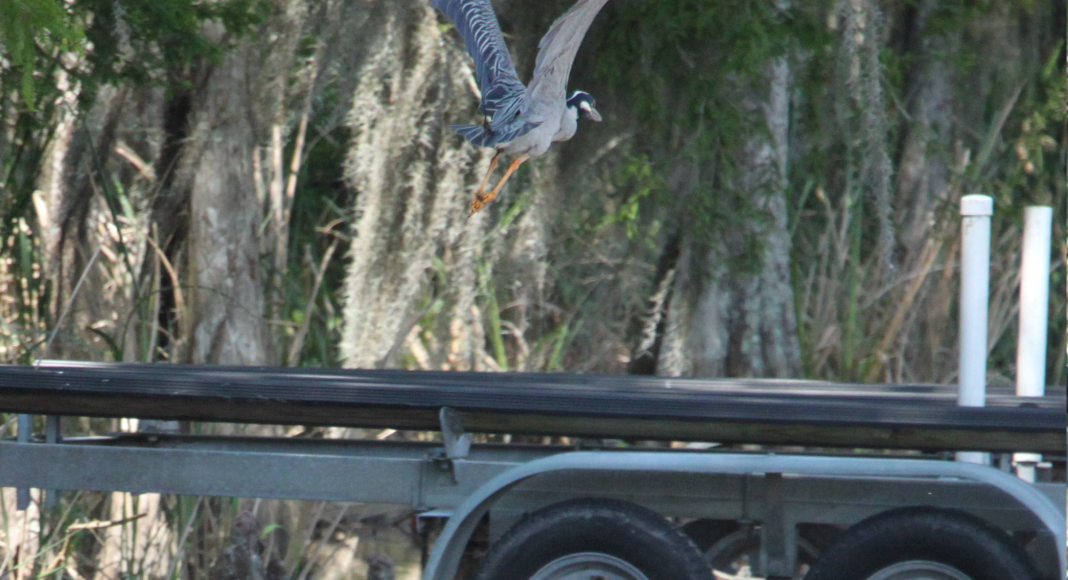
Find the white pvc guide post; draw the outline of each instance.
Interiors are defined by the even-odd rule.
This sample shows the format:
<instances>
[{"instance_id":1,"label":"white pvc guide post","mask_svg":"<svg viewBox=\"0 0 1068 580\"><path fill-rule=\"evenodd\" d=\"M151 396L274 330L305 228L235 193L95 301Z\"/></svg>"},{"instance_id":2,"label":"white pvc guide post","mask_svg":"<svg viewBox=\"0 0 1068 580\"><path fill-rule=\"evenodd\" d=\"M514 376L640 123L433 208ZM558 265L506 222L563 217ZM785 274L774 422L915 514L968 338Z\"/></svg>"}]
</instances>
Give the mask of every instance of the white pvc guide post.
<instances>
[{"instance_id":1,"label":"white pvc guide post","mask_svg":"<svg viewBox=\"0 0 1068 580\"><path fill-rule=\"evenodd\" d=\"M1048 331L1050 272L1050 260L1053 212L1051 207L1033 206L1025 209L1022 255L1020 274L1020 300L1016 388L1018 396L1044 396Z\"/></svg>"},{"instance_id":2,"label":"white pvc guide post","mask_svg":"<svg viewBox=\"0 0 1068 580\"><path fill-rule=\"evenodd\" d=\"M1016 392L1018 396L1044 397L1048 327L1050 272L1050 257L1052 234L1052 207L1033 206L1025 209L1021 266L1020 270L1019 325L1016 370ZM1041 455L1030 453L1016 453L1014 457L1017 473L1024 481L1035 482L1035 465L1043 460Z\"/></svg>"},{"instance_id":3,"label":"white pvc guide post","mask_svg":"<svg viewBox=\"0 0 1068 580\"><path fill-rule=\"evenodd\" d=\"M958 404L962 406L985 407L987 354L990 245L990 217L993 212L993 199L987 195L972 194L961 197L962 235L961 256L960 336L959 341L959 389ZM957 461L987 464L988 454L979 452L957 452Z\"/></svg>"}]
</instances>

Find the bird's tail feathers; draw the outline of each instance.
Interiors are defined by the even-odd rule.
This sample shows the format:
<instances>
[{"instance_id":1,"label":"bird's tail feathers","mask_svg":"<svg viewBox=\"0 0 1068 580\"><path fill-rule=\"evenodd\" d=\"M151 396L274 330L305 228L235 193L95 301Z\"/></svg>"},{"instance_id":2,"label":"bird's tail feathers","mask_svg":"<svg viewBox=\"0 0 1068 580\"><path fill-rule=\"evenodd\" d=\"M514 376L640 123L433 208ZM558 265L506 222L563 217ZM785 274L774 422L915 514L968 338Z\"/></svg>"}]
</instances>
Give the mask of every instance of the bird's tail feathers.
<instances>
[{"instance_id":1,"label":"bird's tail feathers","mask_svg":"<svg viewBox=\"0 0 1068 580\"><path fill-rule=\"evenodd\" d=\"M492 135L483 125L450 125L457 133L476 146L485 147L489 147L493 145L492 140Z\"/></svg>"},{"instance_id":2,"label":"bird's tail feathers","mask_svg":"<svg viewBox=\"0 0 1068 580\"><path fill-rule=\"evenodd\" d=\"M499 144L507 143L525 134L541 123L520 122L514 125L505 127L503 131L492 131L484 125L450 125L457 133L476 146L485 147L493 147Z\"/></svg>"}]
</instances>

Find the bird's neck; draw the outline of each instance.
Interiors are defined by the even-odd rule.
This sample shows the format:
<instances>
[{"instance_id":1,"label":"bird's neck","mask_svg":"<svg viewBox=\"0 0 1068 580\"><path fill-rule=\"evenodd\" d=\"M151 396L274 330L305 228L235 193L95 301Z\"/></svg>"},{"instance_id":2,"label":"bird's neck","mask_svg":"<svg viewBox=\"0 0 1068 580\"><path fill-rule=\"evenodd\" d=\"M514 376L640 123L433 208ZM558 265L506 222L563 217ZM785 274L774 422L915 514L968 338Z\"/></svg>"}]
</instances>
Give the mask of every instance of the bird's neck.
<instances>
[{"instance_id":1,"label":"bird's neck","mask_svg":"<svg viewBox=\"0 0 1068 580\"><path fill-rule=\"evenodd\" d=\"M571 119L577 123L579 116L579 112L578 107L571 105L567 105L567 113Z\"/></svg>"}]
</instances>

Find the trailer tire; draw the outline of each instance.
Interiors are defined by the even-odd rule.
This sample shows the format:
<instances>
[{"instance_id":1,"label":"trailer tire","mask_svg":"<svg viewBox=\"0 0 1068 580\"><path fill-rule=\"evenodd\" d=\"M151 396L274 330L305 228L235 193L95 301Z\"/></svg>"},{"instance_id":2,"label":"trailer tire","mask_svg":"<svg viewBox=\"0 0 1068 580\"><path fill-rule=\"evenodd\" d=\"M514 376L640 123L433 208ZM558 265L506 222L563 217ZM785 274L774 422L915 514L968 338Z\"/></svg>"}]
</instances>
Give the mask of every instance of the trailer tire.
<instances>
[{"instance_id":1,"label":"trailer tire","mask_svg":"<svg viewBox=\"0 0 1068 580\"><path fill-rule=\"evenodd\" d=\"M871 517L853 526L840 535L821 555L804 580L908 580L912 578L934 578L952 580L1038 580L1038 575L1026 554L1003 531L972 515L954 510L910 507L890 510Z\"/></svg>"},{"instance_id":2,"label":"trailer tire","mask_svg":"<svg viewBox=\"0 0 1068 580\"><path fill-rule=\"evenodd\" d=\"M565 575L579 566L592 566L593 576L639 580L713 580L711 570L692 541L657 513L640 506L617 500L585 498L565 501L533 512L516 524L493 545L480 564L475 576L476 580L551 580Z\"/></svg>"}]
</instances>

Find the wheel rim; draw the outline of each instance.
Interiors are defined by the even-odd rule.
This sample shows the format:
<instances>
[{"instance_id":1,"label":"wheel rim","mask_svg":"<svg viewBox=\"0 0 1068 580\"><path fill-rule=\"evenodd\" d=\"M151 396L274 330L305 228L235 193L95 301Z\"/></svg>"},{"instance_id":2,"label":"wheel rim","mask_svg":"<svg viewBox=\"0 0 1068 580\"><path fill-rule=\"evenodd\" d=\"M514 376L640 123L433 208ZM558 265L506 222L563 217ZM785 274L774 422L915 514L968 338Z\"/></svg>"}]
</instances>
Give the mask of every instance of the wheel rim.
<instances>
[{"instance_id":1,"label":"wheel rim","mask_svg":"<svg viewBox=\"0 0 1068 580\"><path fill-rule=\"evenodd\" d=\"M923 560L909 560L911 561L900 562L883 569L868 577L867 580L973 580L970 576L953 567L938 562Z\"/></svg>"},{"instance_id":2,"label":"wheel rim","mask_svg":"<svg viewBox=\"0 0 1068 580\"><path fill-rule=\"evenodd\" d=\"M529 580L649 580L647 576L637 568L624 560L607 554L591 552L585 552L565 556L552 561L537 571Z\"/></svg>"},{"instance_id":3,"label":"wheel rim","mask_svg":"<svg viewBox=\"0 0 1068 580\"><path fill-rule=\"evenodd\" d=\"M721 538L705 551L705 559L715 571L731 574L741 574L744 579L746 574L752 574L752 569L759 555L760 545L760 536L758 530L738 530ZM819 550L810 542L803 537L799 537L795 576L799 578L803 577L817 557Z\"/></svg>"}]
</instances>

